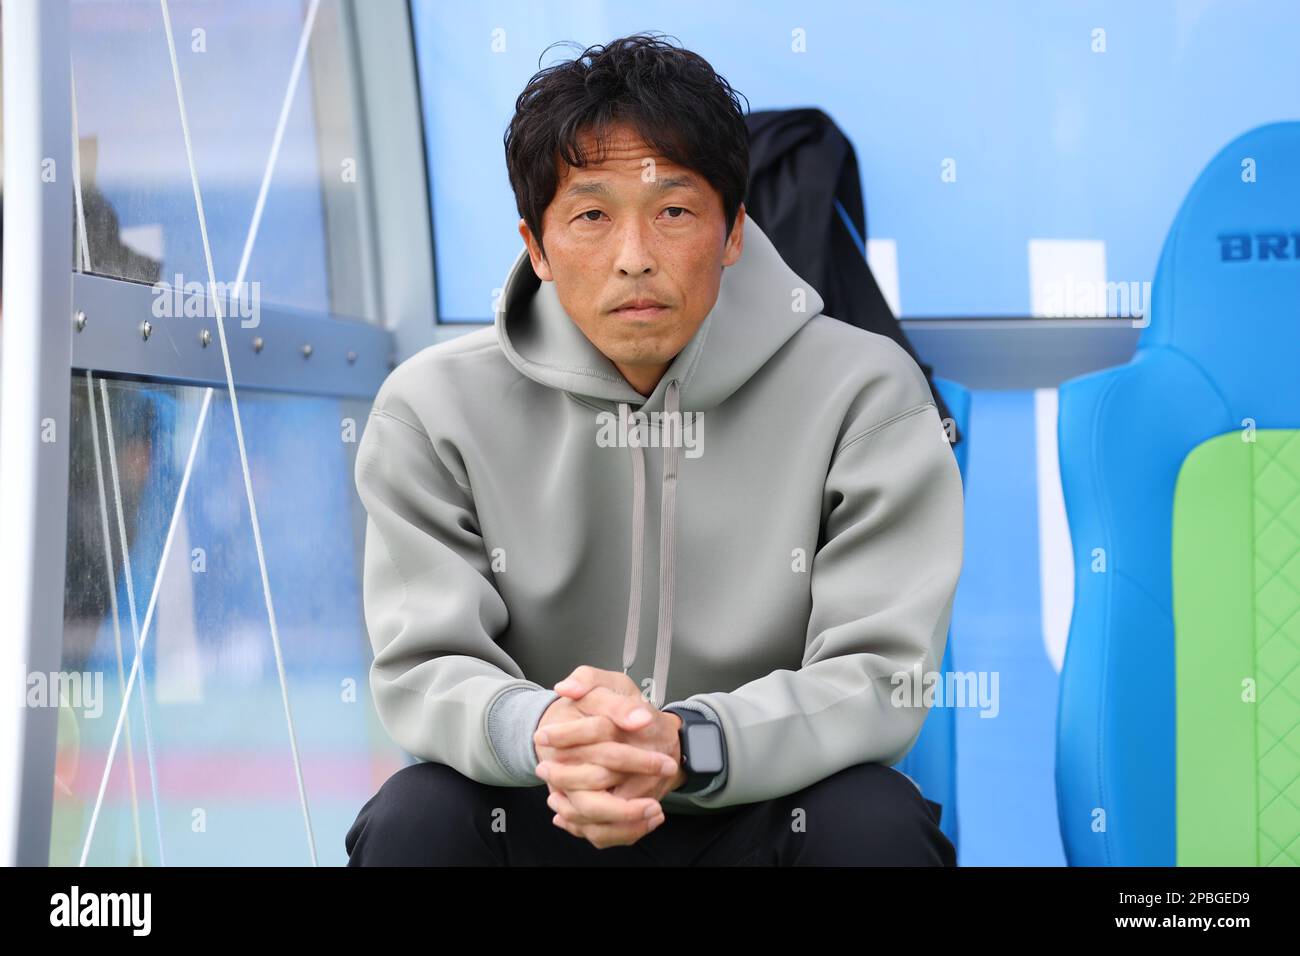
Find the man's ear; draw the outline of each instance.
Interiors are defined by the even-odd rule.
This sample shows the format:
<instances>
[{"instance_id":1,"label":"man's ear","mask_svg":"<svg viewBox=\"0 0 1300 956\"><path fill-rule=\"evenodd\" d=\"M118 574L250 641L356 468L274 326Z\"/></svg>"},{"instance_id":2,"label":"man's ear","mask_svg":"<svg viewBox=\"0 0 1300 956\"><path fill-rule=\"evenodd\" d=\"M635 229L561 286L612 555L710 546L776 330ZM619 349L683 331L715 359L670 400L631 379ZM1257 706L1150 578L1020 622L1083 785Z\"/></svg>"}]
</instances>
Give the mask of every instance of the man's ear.
<instances>
[{"instance_id":1,"label":"man's ear","mask_svg":"<svg viewBox=\"0 0 1300 956\"><path fill-rule=\"evenodd\" d=\"M743 250L743 241L744 235L743 228L745 217L745 208L743 201L738 208L737 215L730 234L727 238L724 249L723 262L724 267L733 265L740 260Z\"/></svg>"},{"instance_id":2,"label":"man's ear","mask_svg":"<svg viewBox=\"0 0 1300 956\"><path fill-rule=\"evenodd\" d=\"M528 249L531 263L535 273L541 281L553 281L553 276L541 245L534 237L525 220L521 218L518 225L518 230Z\"/></svg>"}]
</instances>

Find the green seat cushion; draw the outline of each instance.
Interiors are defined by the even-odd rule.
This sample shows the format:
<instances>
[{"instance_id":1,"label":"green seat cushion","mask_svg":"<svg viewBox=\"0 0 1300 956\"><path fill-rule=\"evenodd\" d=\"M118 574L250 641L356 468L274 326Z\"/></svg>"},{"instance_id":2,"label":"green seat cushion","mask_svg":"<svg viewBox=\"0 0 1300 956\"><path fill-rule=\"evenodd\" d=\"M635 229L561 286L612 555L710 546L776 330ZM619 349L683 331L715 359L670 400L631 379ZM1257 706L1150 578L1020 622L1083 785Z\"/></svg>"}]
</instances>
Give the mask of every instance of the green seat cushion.
<instances>
[{"instance_id":1,"label":"green seat cushion","mask_svg":"<svg viewBox=\"0 0 1300 956\"><path fill-rule=\"evenodd\" d=\"M1255 866L1300 865L1300 430L1262 430L1222 434L1206 441L1189 453L1178 475L1173 505L1172 582L1175 629L1177 860L1179 865Z\"/></svg>"}]
</instances>

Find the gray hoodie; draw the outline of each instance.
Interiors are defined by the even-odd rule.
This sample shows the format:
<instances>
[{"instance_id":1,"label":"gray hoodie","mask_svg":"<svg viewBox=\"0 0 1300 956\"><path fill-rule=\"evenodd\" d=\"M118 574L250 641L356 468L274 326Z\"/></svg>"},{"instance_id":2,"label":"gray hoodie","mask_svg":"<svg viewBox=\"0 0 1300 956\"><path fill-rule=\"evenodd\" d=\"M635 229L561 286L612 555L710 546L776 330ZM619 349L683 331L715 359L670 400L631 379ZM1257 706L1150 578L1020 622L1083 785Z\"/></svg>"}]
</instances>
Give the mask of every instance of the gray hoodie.
<instances>
[{"instance_id":1,"label":"gray hoodie","mask_svg":"<svg viewBox=\"0 0 1300 956\"><path fill-rule=\"evenodd\" d=\"M716 305L647 399L636 392L563 311L553 283L538 280L523 249L507 276L493 325L426 348L393 369L376 396L358 451L355 478L367 515L363 607L375 657L369 678L380 719L396 743L419 759L440 762L483 784L539 786L532 735L557 683L581 663L629 674L657 706L690 706L721 726L728 765L700 794L666 794L665 811L695 813L784 796L858 762L896 763L910 750L928 713L923 694L909 694L940 668L962 559L964 498L958 468L923 373L898 344L822 314L823 299L788 267L753 220L746 219L742 258L724 271Z\"/></svg>"}]
</instances>

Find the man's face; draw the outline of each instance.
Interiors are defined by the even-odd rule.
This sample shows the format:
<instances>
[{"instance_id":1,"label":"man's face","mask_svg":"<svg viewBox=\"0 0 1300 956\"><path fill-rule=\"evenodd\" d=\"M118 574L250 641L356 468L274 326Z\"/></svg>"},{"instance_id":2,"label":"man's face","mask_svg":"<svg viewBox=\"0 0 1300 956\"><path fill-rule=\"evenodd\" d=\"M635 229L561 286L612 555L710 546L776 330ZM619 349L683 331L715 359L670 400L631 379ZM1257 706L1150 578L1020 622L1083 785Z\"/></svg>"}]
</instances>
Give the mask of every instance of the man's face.
<instances>
[{"instance_id":1,"label":"man's face","mask_svg":"<svg viewBox=\"0 0 1300 956\"><path fill-rule=\"evenodd\" d=\"M726 235L721 195L702 176L655 153L629 126L619 126L612 132L603 162L580 168L563 165L555 196L542 217L547 259L523 219L518 223L537 276L544 281L555 281L557 296L567 313L596 348L608 357L637 391L649 396L669 364L695 333L716 302L724 267L738 262L742 252L744 210L742 205L730 235ZM583 143L585 156L595 156L596 138L588 133ZM657 304L649 309L622 308L639 299Z\"/></svg>"}]
</instances>

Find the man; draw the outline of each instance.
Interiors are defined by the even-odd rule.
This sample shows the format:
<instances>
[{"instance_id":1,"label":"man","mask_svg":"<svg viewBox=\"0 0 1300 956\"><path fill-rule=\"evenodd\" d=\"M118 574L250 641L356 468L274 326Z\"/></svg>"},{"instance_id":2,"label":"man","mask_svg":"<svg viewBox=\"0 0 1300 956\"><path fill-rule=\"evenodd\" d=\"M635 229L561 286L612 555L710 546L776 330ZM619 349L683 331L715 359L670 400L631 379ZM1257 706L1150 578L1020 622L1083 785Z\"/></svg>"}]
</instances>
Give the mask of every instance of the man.
<instances>
[{"instance_id":1,"label":"man","mask_svg":"<svg viewBox=\"0 0 1300 956\"><path fill-rule=\"evenodd\" d=\"M425 349L396 368L378 392L359 450L355 478L366 509L365 610L375 658L370 680L381 720L396 742L422 761L395 774L363 808L346 839L351 864L955 864L955 854L918 787L892 767L914 745L928 710L899 691L940 668L961 561L963 501L959 473L922 371L898 344L821 314L822 299L785 264L742 207L748 167L746 128L734 91L699 56L647 35L620 39L532 77L504 141L525 246L508 274L492 326Z\"/></svg>"}]
</instances>

